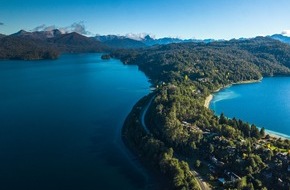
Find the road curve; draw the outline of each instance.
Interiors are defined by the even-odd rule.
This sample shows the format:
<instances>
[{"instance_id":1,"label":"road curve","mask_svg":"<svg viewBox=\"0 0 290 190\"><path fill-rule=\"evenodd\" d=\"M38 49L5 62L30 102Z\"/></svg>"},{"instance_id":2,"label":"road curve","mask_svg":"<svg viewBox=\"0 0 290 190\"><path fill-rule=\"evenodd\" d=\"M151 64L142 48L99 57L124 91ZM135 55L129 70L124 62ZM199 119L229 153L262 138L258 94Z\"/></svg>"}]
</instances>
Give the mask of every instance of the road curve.
<instances>
[{"instance_id":1,"label":"road curve","mask_svg":"<svg viewBox=\"0 0 290 190\"><path fill-rule=\"evenodd\" d=\"M141 122L142 126L148 135L150 132L147 126L146 127L145 118L146 114L151 104L156 96L156 95L152 96L151 98L145 106L143 106L140 117ZM192 170L191 169L191 173L195 178L198 183L201 190L209 190L212 189L208 187L207 183L204 182L201 177L196 171Z\"/></svg>"},{"instance_id":2,"label":"road curve","mask_svg":"<svg viewBox=\"0 0 290 190\"><path fill-rule=\"evenodd\" d=\"M143 107L141 113L140 117L141 123L143 127L147 134L151 133L150 132L147 126L146 127L145 118L146 114L152 102L156 96L154 96L156 95L152 96L148 103Z\"/></svg>"}]
</instances>

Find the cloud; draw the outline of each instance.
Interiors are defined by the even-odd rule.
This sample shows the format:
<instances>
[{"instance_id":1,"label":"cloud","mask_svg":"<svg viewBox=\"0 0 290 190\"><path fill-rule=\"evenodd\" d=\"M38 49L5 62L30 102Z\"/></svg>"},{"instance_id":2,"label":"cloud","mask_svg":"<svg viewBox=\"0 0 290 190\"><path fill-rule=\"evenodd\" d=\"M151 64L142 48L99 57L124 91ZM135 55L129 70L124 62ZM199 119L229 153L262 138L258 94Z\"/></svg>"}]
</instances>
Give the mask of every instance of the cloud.
<instances>
[{"instance_id":1,"label":"cloud","mask_svg":"<svg viewBox=\"0 0 290 190\"><path fill-rule=\"evenodd\" d=\"M44 24L39 26L38 26L31 30L31 31L35 32L36 31L43 31L43 29L47 26Z\"/></svg>"},{"instance_id":2,"label":"cloud","mask_svg":"<svg viewBox=\"0 0 290 190\"><path fill-rule=\"evenodd\" d=\"M48 26L47 26L44 24L41 25L36 27L30 31L36 32L34 31L51 31L57 29L58 29L63 33L67 33L76 32L83 35L92 35L92 33L88 31L87 31L86 27L84 23L84 21L79 21L81 22L76 22L70 25L71 26L62 27L58 27L54 25Z\"/></svg>"},{"instance_id":3,"label":"cloud","mask_svg":"<svg viewBox=\"0 0 290 190\"><path fill-rule=\"evenodd\" d=\"M127 35L126 33L126 37L132 39L141 41L139 40L143 40L148 34L151 38L155 38L155 36L147 33L142 33L136 34L132 33L128 33Z\"/></svg>"},{"instance_id":4,"label":"cloud","mask_svg":"<svg viewBox=\"0 0 290 190\"><path fill-rule=\"evenodd\" d=\"M286 35L290 35L290 30L284 30L284 32L283 30L281 34Z\"/></svg>"},{"instance_id":5,"label":"cloud","mask_svg":"<svg viewBox=\"0 0 290 190\"><path fill-rule=\"evenodd\" d=\"M43 30L44 31L51 31L56 29L58 28L54 25L50 25L52 26L45 26Z\"/></svg>"},{"instance_id":6,"label":"cloud","mask_svg":"<svg viewBox=\"0 0 290 190\"><path fill-rule=\"evenodd\" d=\"M0 22L0 26L3 26L5 24L2 22Z\"/></svg>"},{"instance_id":7,"label":"cloud","mask_svg":"<svg viewBox=\"0 0 290 190\"><path fill-rule=\"evenodd\" d=\"M86 27L83 21L77 23L73 23L69 28L70 28L72 32L76 32L80 34L86 35L90 35L91 34L90 32L86 30Z\"/></svg>"}]
</instances>

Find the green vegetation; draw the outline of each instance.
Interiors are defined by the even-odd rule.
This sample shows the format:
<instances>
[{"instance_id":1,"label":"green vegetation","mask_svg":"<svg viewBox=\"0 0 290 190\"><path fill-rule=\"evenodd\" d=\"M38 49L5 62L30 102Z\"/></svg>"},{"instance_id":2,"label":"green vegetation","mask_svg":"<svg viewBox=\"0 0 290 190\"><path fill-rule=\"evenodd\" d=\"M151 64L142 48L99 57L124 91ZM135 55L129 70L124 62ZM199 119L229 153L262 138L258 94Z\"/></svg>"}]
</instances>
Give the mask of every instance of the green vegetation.
<instances>
[{"instance_id":1,"label":"green vegetation","mask_svg":"<svg viewBox=\"0 0 290 190\"><path fill-rule=\"evenodd\" d=\"M168 147L161 141L157 139L153 136L146 133L140 122L140 116L142 111L142 107L152 96L147 96L140 100L134 107L130 114L127 118L123 127L122 132L124 141L127 146L134 151L135 154L143 161L148 165L164 175L169 185L166 189L199 189L195 179L194 179L187 163L176 158L175 158L173 149Z\"/></svg>"},{"instance_id":2,"label":"green vegetation","mask_svg":"<svg viewBox=\"0 0 290 190\"><path fill-rule=\"evenodd\" d=\"M150 78L156 87L154 100L148 111L146 118L150 132L150 136L142 128L137 108L133 109L129 117L131 122L126 121L123 133L127 145L158 170L166 174L174 189L193 189L197 187L189 185L193 176L188 175L188 171L194 168L216 189L290 189L290 180L288 168L290 158L289 153L290 145L289 140L275 139L265 135L264 129L259 130L255 125L251 125L235 118L231 119L226 118L223 114L219 117L215 116L212 111L204 107L204 98L216 90L227 85L247 80L257 80L264 76L285 75L290 75L290 46L268 38L259 37L251 40L233 40L226 42L173 44L153 47L149 49L137 50L122 50L113 52L112 56L119 58L126 64L137 64L142 71ZM189 165L181 159L176 158L184 158Z\"/></svg>"},{"instance_id":3,"label":"green vegetation","mask_svg":"<svg viewBox=\"0 0 290 190\"><path fill-rule=\"evenodd\" d=\"M76 33L63 34L50 38L45 37L43 36L39 37L37 33L31 33L25 32L22 36L20 32L13 35L7 36L0 38L0 59L14 59L29 60L50 59L54 59L58 58L61 53L74 53L101 52L108 51L108 47L100 42L90 38L81 35Z\"/></svg>"},{"instance_id":4,"label":"green vegetation","mask_svg":"<svg viewBox=\"0 0 290 190\"><path fill-rule=\"evenodd\" d=\"M43 43L39 43L39 41L37 40L26 39L18 37L11 37L7 36L7 37L0 38L0 59L21 59L26 60L47 59L56 59L59 55L59 51L55 49L51 46L47 46L47 45Z\"/></svg>"}]
</instances>

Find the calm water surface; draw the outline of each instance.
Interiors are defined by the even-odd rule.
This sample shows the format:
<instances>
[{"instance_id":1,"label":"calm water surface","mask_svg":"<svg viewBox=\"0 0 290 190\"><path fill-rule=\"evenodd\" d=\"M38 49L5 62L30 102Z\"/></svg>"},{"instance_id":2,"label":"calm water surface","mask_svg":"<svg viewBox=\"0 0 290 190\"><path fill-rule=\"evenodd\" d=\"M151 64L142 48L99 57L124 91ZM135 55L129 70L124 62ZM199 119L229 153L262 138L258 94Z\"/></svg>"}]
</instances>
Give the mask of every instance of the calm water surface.
<instances>
[{"instance_id":1,"label":"calm water surface","mask_svg":"<svg viewBox=\"0 0 290 190\"><path fill-rule=\"evenodd\" d=\"M54 61L0 61L0 189L19 189L23 190L46 189L52 190L95 189L143 189L146 185L148 176L130 156L124 147L120 138L120 132L123 122L133 106L140 98L149 93L149 83L144 74L140 72L136 66L125 66L119 61L114 59L107 61L100 60L100 54L83 54L81 55L65 55Z\"/></svg>"},{"instance_id":2,"label":"calm water surface","mask_svg":"<svg viewBox=\"0 0 290 190\"><path fill-rule=\"evenodd\" d=\"M272 132L290 139L290 77L273 77L271 78L264 78L261 82L257 83L236 85L226 88L215 94L213 99L210 104L210 108L215 111L215 113L219 115L223 112L226 116L231 118L234 117L239 118L248 122L256 124L259 127L264 127Z\"/></svg>"}]
</instances>

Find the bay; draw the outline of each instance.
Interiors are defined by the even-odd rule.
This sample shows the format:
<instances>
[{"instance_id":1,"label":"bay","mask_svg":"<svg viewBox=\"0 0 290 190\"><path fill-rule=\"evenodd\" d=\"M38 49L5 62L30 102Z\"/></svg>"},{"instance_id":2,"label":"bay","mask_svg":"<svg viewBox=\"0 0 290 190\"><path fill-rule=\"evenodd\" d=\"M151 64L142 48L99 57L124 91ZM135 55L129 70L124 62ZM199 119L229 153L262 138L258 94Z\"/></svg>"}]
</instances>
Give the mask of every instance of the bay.
<instances>
[{"instance_id":1,"label":"bay","mask_svg":"<svg viewBox=\"0 0 290 190\"><path fill-rule=\"evenodd\" d=\"M120 133L124 121L135 103L150 92L150 84L144 74L135 66L123 65L118 59L102 60L99 54L76 54L74 55L62 55L59 60L31 61L0 61L0 189L55 189L68 190L79 189L144 189L148 183L148 174L133 158L123 144Z\"/></svg>"},{"instance_id":2,"label":"bay","mask_svg":"<svg viewBox=\"0 0 290 190\"><path fill-rule=\"evenodd\" d=\"M215 94L213 99L210 104L210 108L218 115L224 113L227 117L231 118L235 117L256 125L259 127L265 127L269 132L282 137L290 138L290 77L273 77L269 78L264 78L261 82L248 84L243 84L233 85L227 88L223 89Z\"/></svg>"}]
</instances>

